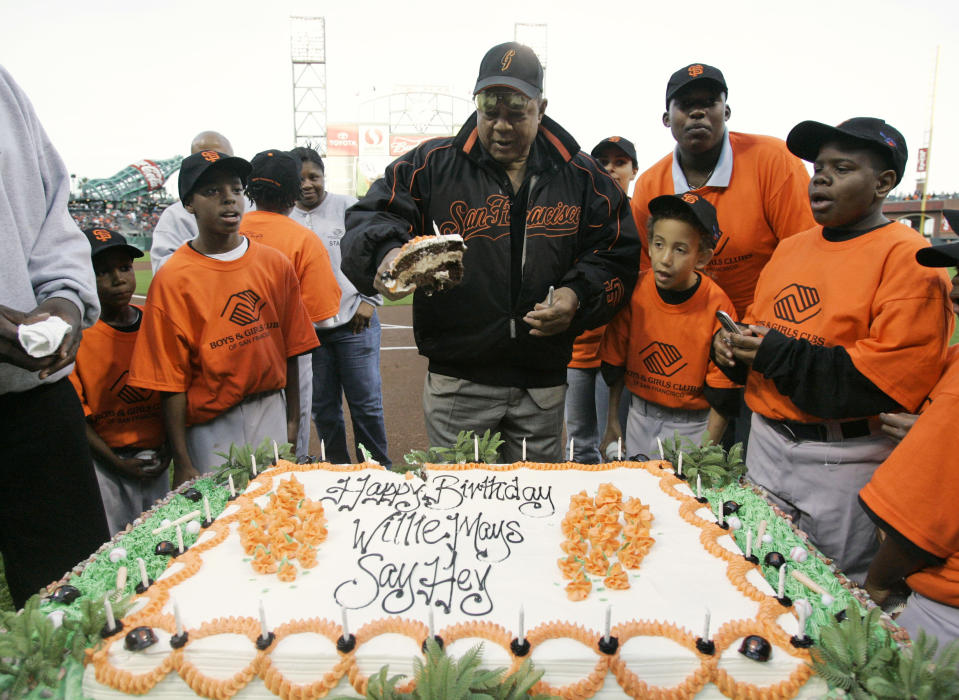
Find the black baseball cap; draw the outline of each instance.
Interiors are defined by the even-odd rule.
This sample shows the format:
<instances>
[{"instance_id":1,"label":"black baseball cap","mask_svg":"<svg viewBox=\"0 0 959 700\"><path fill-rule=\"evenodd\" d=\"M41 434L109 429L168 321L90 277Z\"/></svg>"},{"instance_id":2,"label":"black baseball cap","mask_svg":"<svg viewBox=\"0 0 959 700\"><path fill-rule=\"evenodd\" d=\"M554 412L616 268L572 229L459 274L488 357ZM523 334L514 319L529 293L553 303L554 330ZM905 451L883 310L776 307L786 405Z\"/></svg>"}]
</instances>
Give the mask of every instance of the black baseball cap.
<instances>
[{"instance_id":1,"label":"black baseball cap","mask_svg":"<svg viewBox=\"0 0 959 700\"><path fill-rule=\"evenodd\" d=\"M245 185L251 169L250 163L242 158L211 150L205 150L190 155L183 160L180 167L178 186L178 193L181 201L185 201L187 196L191 194L197 182L204 174L208 170L213 167L229 169L236 173Z\"/></svg>"},{"instance_id":2,"label":"black baseball cap","mask_svg":"<svg viewBox=\"0 0 959 700\"><path fill-rule=\"evenodd\" d=\"M248 178L250 184L256 183L271 186L278 190L293 185L299 186L301 168L299 160L295 158L288 152L278 149L272 149L256 154L250 162L251 167Z\"/></svg>"},{"instance_id":3,"label":"black baseball cap","mask_svg":"<svg viewBox=\"0 0 959 700\"><path fill-rule=\"evenodd\" d=\"M517 42L506 42L490 49L482 59L473 93L474 95L489 87L504 86L518 90L531 99L537 99L542 96L544 72L539 59L531 48Z\"/></svg>"},{"instance_id":4,"label":"black baseball cap","mask_svg":"<svg viewBox=\"0 0 959 700\"><path fill-rule=\"evenodd\" d=\"M82 230L91 245L91 258L95 257L99 254L109 249L118 248L125 250L132 258L141 258L145 254L137 248L129 244L123 235L115 231L100 227Z\"/></svg>"},{"instance_id":5,"label":"black baseball cap","mask_svg":"<svg viewBox=\"0 0 959 700\"><path fill-rule=\"evenodd\" d=\"M711 237L713 248L723 234L719 227L715 208L711 203L702 197L692 192L687 192L682 194L663 195L653 198L648 205L648 209L651 215L667 216L676 211L677 207L685 209L692 213L695 218Z\"/></svg>"},{"instance_id":6,"label":"black baseball cap","mask_svg":"<svg viewBox=\"0 0 959 700\"><path fill-rule=\"evenodd\" d=\"M815 121L804 121L795 126L789 133L786 141L788 149L797 156L809 162L815 161L823 144L833 141L846 141L851 140L861 142L863 146L887 154L897 177L896 185L902 180L908 155L906 142L901 133L882 119L869 117L857 117L845 121L835 127Z\"/></svg>"},{"instance_id":7,"label":"black baseball cap","mask_svg":"<svg viewBox=\"0 0 959 700\"><path fill-rule=\"evenodd\" d=\"M631 159L633 166L638 168L638 164L635 146L631 141L619 136L612 136L604 139L595 146L590 153L593 157L597 157L598 152L607 145L613 146L621 150Z\"/></svg>"},{"instance_id":8,"label":"black baseball cap","mask_svg":"<svg viewBox=\"0 0 959 700\"><path fill-rule=\"evenodd\" d=\"M666 95L666 109L668 110L671 99L683 88L696 81L710 81L718 85L721 90L728 95L728 89L722 72L718 68L701 63L692 63L678 70L671 75L667 84Z\"/></svg>"},{"instance_id":9,"label":"black baseball cap","mask_svg":"<svg viewBox=\"0 0 959 700\"><path fill-rule=\"evenodd\" d=\"M922 248L916 252L916 260L925 267L956 267L959 263L959 242L955 242ZM959 232L959 210L942 210L944 215L953 231Z\"/></svg>"}]
</instances>

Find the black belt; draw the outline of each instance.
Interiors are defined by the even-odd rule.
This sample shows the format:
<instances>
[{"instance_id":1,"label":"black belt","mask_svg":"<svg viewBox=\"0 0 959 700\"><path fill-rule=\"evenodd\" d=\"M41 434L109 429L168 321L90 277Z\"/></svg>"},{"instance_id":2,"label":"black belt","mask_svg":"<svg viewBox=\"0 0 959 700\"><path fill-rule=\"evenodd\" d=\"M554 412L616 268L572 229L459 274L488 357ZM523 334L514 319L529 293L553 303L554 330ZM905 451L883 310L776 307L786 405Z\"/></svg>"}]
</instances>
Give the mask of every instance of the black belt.
<instances>
[{"instance_id":1,"label":"black belt","mask_svg":"<svg viewBox=\"0 0 959 700\"><path fill-rule=\"evenodd\" d=\"M796 442L810 441L817 442L831 442L868 436L877 432L872 428L870 420L864 419L843 422L817 423L803 423L792 421L781 421L766 419L771 427L786 438Z\"/></svg>"}]
</instances>

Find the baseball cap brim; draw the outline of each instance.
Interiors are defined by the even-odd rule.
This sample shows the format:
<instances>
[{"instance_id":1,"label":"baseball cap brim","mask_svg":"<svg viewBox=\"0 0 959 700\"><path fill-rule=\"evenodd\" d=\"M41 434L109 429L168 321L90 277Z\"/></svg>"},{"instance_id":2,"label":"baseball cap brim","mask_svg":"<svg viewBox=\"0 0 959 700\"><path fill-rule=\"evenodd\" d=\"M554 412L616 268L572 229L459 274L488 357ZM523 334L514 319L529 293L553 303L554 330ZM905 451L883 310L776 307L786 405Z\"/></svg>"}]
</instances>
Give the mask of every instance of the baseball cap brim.
<instances>
[{"instance_id":1,"label":"baseball cap brim","mask_svg":"<svg viewBox=\"0 0 959 700\"><path fill-rule=\"evenodd\" d=\"M474 88L473 94L475 95L485 89L492 87L508 87L519 91L531 99L538 99L542 94L542 92L529 83L517 78L506 76L495 76L478 80Z\"/></svg>"},{"instance_id":2,"label":"baseball cap brim","mask_svg":"<svg viewBox=\"0 0 959 700\"><path fill-rule=\"evenodd\" d=\"M183 178L184 171L181 165L180 178L178 185L178 193L181 200L193 192L198 181L213 168L230 170L237 174L245 185L252 168L248 161L240 157L232 156L226 156L212 162L207 167L191 169L189 182Z\"/></svg>"},{"instance_id":3,"label":"baseball cap brim","mask_svg":"<svg viewBox=\"0 0 959 700\"><path fill-rule=\"evenodd\" d=\"M861 140L844 132L833 126L818 122L806 120L795 126L789 133L786 141L788 150L798 157L809 162L815 161L823 144L831 141L852 139ZM869 142L862 140L864 144Z\"/></svg>"},{"instance_id":4,"label":"baseball cap brim","mask_svg":"<svg viewBox=\"0 0 959 700\"><path fill-rule=\"evenodd\" d=\"M951 243L919 249L916 253L916 259L920 265L927 267L954 267L959 265L959 243Z\"/></svg>"}]
</instances>

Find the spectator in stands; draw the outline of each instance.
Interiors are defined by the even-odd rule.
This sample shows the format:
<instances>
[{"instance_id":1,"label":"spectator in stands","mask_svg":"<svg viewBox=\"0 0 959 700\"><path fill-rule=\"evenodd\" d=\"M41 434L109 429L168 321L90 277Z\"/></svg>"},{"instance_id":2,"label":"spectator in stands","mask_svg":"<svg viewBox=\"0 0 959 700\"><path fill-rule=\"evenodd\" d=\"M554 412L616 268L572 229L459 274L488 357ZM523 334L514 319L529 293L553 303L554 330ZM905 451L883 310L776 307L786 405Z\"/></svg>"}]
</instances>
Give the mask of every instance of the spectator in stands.
<instances>
[{"instance_id":1,"label":"spectator in stands","mask_svg":"<svg viewBox=\"0 0 959 700\"><path fill-rule=\"evenodd\" d=\"M166 209L160 217L154 230L151 251L151 263L154 275L175 250L184 243L195 238L198 232L195 217L186 211L182 202L178 201ZM233 155L233 149L228 139L220 133L213 131L202 131L191 142L191 154L207 150ZM108 229L115 227L104 224Z\"/></svg>"}]
</instances>

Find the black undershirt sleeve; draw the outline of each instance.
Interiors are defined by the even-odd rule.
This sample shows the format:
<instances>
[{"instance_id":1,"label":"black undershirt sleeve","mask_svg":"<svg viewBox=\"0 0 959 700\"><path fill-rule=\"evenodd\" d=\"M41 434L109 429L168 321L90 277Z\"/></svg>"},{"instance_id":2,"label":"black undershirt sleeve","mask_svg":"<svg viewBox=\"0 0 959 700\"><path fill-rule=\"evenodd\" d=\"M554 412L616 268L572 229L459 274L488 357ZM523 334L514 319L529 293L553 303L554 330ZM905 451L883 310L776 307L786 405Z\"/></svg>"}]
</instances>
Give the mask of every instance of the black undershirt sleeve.
<instances>
[{"instance_id":1,"label":"black undershirt sleeve","mask_svg":"<svg viewBox=\"0 0 959 700\"><path fill-rule=\"evenodd\" d=\"M858 498L859 504L870 519L902 548L904 552L912 558L918 559L923 561L930 566L942 566L947 560L919 547L909 540L872 511L861 497Z\"/></svg>"},{"instance_id":2,"label":"black undershirt sleeve","mask_svg":"<svg viewBox=\"0 0 959 700\"><path fill-rule=\"evenodd\" d=\"M625 367L617 366L608 363L604 361L601 365L601 374L607 386L613 386L618 381L623 379L625 375Z\"/></svg>"},{"instance_id":3,"label":"black undershirt sleeve","mask_svg":"<svg viewBox=\"0 0 959 700\"><path fill-rule=\"evenodd\" d=\"M856 369L846 349L841 346L827 347L813 345L807 341L788 337L778 331L770 330L759 347L752 368L774 383L778 391L789 398L800 410L825 419L840 419L875 415L881 412L902 410L901 406Z\"/></svg>"},{"instance_id":4,"label":"black undershirt sleeve","mask_svg":"<svg viewBox=\"0 0 959 700\"><path fill-rule=\"evenodd\" d=\"M733 418L739 415L742 398L743 389L737 388L715 388L705 384L703 391L703 395L711 407L726 418Z\"/></svg>"}]
</instances>

